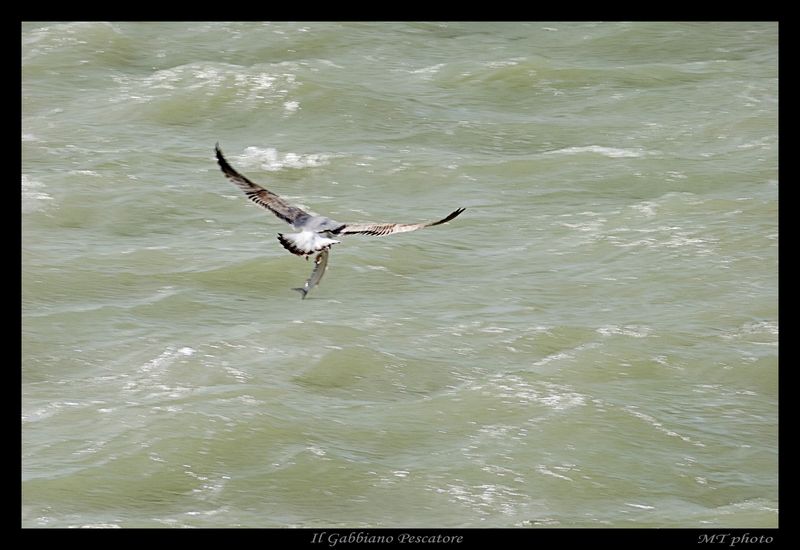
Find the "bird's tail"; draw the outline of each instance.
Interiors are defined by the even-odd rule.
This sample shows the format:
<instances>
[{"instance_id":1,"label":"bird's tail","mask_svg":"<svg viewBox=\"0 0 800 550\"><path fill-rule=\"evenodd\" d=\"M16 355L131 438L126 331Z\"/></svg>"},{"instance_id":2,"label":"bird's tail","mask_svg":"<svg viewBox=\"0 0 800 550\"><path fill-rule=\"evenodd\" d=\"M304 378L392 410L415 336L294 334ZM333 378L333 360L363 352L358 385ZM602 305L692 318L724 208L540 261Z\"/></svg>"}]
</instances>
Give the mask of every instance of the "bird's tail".
<instances>
[{"instance_id":1,"label":"bird's tail","mask_svg":"<svg viewBox=\"0 0 800 550\"><path fill-rule=\"evenodd\" d=\"M278 234L278 239L282 246L294 254L301 256L308 256L316 252L328 249L331 245L341 242L336 240L328 238L316 232L304 230L298 233L286 234Z\"/></svg>"}]
</instances>

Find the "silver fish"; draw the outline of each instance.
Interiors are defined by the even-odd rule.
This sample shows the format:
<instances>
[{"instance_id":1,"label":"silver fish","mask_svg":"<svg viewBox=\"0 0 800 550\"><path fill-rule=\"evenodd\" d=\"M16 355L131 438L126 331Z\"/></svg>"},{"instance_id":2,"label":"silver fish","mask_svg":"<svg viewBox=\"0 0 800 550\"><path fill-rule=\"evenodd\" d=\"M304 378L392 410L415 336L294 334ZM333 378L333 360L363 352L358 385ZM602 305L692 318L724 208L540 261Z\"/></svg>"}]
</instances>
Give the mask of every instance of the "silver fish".
<instances>
[{"instance_id":1,"label":"silver fish","mask_svg":"<svg viewBox=\"0 0 800 550\"><path fill-rule=\"evenodd\" d=\"M292 289L302 293L302 299L304 299L313 288L318 285L326 270L328 262L329 253L329 249L325 248L315 257L315 265L309 278L305 282L303 288L294 288Z\"/></svg>"}]
</instances>

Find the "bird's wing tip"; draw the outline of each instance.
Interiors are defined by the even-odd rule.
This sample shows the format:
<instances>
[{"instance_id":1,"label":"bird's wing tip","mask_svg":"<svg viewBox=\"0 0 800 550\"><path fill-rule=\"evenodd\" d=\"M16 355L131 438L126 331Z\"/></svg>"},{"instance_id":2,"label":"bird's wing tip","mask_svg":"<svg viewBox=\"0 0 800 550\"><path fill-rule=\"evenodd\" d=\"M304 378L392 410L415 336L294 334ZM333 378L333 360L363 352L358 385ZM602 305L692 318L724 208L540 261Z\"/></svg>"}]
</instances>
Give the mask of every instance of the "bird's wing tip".
<instances>
[{"instance_id":1,"label":"bird's wing tip","mask_svg":"<svg viewBox=\"0 0 800 550\"><path fill-rule=\"evenodd\" d=\"M462 213L466 209L462 207L457 209L444 218L438 221L429 225L437 225L445 223L451 221Z\"/></svg>"}]
</instances>

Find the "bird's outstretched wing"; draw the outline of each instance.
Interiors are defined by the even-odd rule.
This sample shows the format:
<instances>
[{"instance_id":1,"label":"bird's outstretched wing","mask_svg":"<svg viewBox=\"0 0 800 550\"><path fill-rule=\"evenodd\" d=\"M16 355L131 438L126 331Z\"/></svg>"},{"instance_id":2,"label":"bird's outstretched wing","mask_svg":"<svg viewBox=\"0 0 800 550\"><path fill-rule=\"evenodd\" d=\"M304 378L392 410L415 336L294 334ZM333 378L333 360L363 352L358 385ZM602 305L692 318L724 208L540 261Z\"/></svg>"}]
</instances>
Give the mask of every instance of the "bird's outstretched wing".
<instances>
[{"instance_id":1,"label":"bird's outstretched wing","mask_svg":"<svg viewBox=\"0 0 800 550\"><path fill-rule=\"evenodd\" d=\"M345 224L330 233L337 235L362 234L376 236L383 236L397 233L408 232L445 223L452 220L463 212L466 208L459 208L444 218L437 221L412 224L386 223L363 223Z\"/></svg>"},{"instance_id":2,"label":"bird's outstretched wing","mask_svg":"<svg viewBox=\"0 0 800 550\"><path fill-rule=\"evenodd\" d=\"M216 144L215 149L217 160L220 167L227 178L244 192L249 199L256 204L272 212L279 218L292 225L299 216L309 215L300 208L290 205L276 194L252 182L232 168L223 155L218 144Z\"/></svg>"}]
</instances>

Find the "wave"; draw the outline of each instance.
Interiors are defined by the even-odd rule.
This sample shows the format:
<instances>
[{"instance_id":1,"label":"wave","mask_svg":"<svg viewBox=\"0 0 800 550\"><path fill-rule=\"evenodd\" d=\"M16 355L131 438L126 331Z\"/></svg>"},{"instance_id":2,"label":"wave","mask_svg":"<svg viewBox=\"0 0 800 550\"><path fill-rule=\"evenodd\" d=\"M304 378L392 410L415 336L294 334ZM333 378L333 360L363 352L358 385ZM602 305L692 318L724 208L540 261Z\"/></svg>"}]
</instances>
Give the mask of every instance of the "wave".
<instances>
[{"instance_id":1,"label":"wave","mask_svg":"<svg viewBox=\"0 0 800 550\"><path fill-rule=\"evenodd\" d=\"M594 145L586 146L574 146L545 152L544 154L552 155L556 154L565 155L573 155L587 153L597 154L611 158L640 158L645 156L647 152L641 148L619 148Z\"/></svg>"},{"instance_id":2,"label":"wave","mask_svg":"<svg viewBox=\"0 0 800 550\"><path fill-rule=\"evenodd\" d=\"M231 157L237 162L241 164L243 169L256 167L268 171L279 171L287 168L300 169L317 167L327 165L330 160L340 155L329 153L315 153L303 154L291 152L281 153L275 148L262 148L254 146L245 147L244 152L240 155Z\"/></svg>"},{"instance_id":3,"label":"wave","mask_svg":"<svg viewBox=\"0 0 800 550\"><path fill-rule=\"evenodd\" d=\"M45 185L25 174L22 174L22 204L23 212L30 212L38 210L44 207L46 201L52 201L54 197L42 190Z\"/></svg>"}]
</instances>

